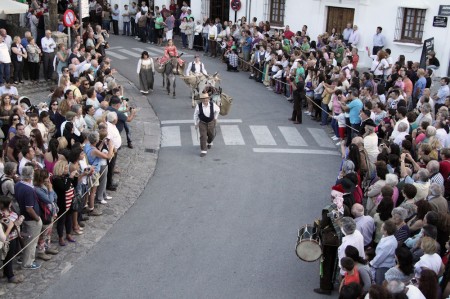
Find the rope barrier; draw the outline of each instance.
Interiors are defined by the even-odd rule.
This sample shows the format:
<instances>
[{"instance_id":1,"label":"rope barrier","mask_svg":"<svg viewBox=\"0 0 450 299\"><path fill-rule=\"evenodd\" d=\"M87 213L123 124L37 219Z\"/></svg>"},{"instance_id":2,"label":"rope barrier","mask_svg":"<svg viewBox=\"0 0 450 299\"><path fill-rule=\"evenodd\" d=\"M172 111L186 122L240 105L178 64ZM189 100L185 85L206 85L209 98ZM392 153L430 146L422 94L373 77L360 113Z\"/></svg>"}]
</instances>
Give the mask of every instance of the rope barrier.
<instances>
[{"instance_id":1,"label":"rope barrier","mask_svg":"<svg viewBox=\"0 0 450 299\"><path fill-rule=\"evenodd\" d=\"M333 118L333 115L324 109L319 105L313 101L310 97L306 96L307 100L317 107L322 111L326 113L329 117ZM264 74L265 73L258 68L253 67L250 63L246 61L242 58L238 56L238 59L247 64L255 70L261 73L262 74ZM271 79L287 86L291 85L287 83L275 78L271 78ZM358 133L358 130L346 124L345 125L346 127L354 131L357 131Z\"/></svg>"},{"instance_id":2,"label":"rope barrier","mask_svg":"<svg viewBox=\"0 0 450 299\"><path fill-rule=\"evenodd\" d=\"M7 265L11 262L19 255L32 243L48 230L55 223L68 212L70 211L70 207L58 217L49 224L48 223L47 227L43 230L34 238L30 241L7 262L3 264L0 268L1 271L6 265ZM89 194L91 190L94 186L92 186L80 197L84 198L87 194ZM106 167L100 175L99 178L104 174L107 169ZM112 159L112 157L109 161L109 163Z\"/></svg>"}]
</instances>

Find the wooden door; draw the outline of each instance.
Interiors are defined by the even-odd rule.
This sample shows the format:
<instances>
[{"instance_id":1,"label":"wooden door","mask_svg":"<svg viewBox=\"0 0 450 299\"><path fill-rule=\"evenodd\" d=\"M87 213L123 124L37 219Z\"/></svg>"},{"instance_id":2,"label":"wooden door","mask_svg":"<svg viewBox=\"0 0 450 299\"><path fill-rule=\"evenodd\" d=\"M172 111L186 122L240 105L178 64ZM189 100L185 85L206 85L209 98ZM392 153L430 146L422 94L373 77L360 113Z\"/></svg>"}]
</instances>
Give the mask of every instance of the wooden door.
<instances>
[{"instance_id":1,"label":"wooden door","mask_svg":"<svg viewBox=\"0 0 450 299\"><path fill-rule=\"evenodd\" d=\"M337 33L342 34L343 30L346 28L347 23L351 23L353 26L354 14L354 9L350 8L345 8L328 6L327 22L326 29L326 30L330 35L332 31L332 28L335 28Z\"/></svg>"},{"instance_id":2,"label":"wooden door","mask_svg":"<svg viewBox=\"0 0 450 299\"><path fill-rule=\"evenodd\" d=\"M226 20L228 21L230 17L230 0L210 0L210 18L214 19L218 17L221 21L221 23Z\"/></svg>"}]
</instances>

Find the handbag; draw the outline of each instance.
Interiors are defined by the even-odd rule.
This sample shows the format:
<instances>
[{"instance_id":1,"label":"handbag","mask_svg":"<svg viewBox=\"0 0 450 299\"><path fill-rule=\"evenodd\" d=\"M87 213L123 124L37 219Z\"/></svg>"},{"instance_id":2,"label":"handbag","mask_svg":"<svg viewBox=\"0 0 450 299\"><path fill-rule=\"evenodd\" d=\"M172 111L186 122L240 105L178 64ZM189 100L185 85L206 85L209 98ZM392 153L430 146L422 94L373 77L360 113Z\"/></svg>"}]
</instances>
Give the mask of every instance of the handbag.
<instances>
[{"instance_id":1,"label":"handbag","mask_svg":"<svg viewBox=\"0 0 450 299\"><path fill-rule=\"evenodd\" d=\"M72 201L71 209L74 211L81 211L84 205L83 197L77 192L76 192Z\"/></svg>"}]
</instances>

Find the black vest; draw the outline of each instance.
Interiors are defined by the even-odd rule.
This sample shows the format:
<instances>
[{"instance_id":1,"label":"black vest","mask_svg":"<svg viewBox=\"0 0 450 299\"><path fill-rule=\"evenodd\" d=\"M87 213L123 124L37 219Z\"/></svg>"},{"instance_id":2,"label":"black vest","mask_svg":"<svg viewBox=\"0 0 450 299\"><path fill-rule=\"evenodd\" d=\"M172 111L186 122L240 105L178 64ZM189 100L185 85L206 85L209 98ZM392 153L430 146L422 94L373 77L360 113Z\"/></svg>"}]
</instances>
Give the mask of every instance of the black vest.
<instances>
[{"instance_id":1,"label":"black vest","mask_svg":"<svg viewBox=\"0 0 450 299\"><path fill-rule=\"evenodd\" d=\"M191 68L191 72L194 73L195 73L195 62L192 62ZM203 63L200 63L200 73L203 73Z\"/></svg>"},{"instance_id":2,"label":"black vest","mask_svg":"<svg viewBox=\"0 0 450 299\"><path fill-rule=\"evenodd\" d=\"M214 120L214 109L212 101L209 102L210 108L210 117L206 117L203 112L203 108L202 107L203 103L199 103L199 119L203 122L208 123Z\"/></svg>"}]
</instances>

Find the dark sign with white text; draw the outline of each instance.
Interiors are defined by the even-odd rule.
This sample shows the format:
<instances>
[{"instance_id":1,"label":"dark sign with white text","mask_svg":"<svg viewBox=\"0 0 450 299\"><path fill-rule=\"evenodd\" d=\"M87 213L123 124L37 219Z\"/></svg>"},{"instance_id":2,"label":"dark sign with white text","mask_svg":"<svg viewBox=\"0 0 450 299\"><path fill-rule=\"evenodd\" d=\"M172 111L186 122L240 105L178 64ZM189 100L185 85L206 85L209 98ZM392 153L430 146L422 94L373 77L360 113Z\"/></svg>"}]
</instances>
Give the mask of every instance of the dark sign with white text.
<instances>
[{"instance_id":1,"label":"dark sign with white text","mask_svg":"<svg viewBox=\"0 0 450 299\"><path fill-rule=\"evenodd\" d=\"M448 19L447 17L439 16L434 16L433 21L433 27L438 27L445 28L447 27L447 23Z\"/></svg>"}]
</instances>

